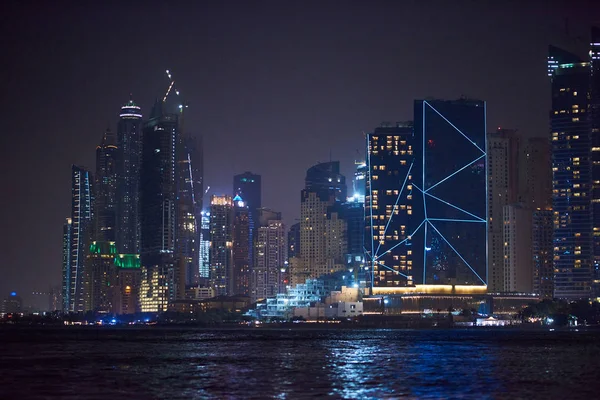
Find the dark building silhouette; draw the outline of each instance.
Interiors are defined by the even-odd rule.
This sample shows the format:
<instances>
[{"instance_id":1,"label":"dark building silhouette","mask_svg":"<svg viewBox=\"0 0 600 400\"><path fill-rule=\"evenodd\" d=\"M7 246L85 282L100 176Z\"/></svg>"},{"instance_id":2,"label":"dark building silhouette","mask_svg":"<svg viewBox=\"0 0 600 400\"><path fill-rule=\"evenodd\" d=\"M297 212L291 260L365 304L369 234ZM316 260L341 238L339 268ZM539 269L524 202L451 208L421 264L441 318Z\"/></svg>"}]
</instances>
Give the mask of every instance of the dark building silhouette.
<instances>
[{"instance_id":1,"label":"dark building silhouette","mask_svg":"<svg viewBox=\"0 0 600 400\"><path fill-rule=\"evenodd\" d=\"M230 278L230 290L228 290L228 295L239 295L248 296L250 284L250 247L252 243L250 236L251 227L250 224L251 218L249 208L241 198L240 196L236 196L233 200L234 219L233 220L233 247L232 251L233 261L233 272Z\"/></svg>"},{"instance_id":2,"label":"dark building silhouette","mask_svg":"<svg viewBox=\"0 0 600 400\"><path fill-rule=\"evenodd\" d=\"M142 274L140 297L141 311L151 312L167 310L167 302L175 297L175 244L177 230L176 217L176 159L176 150L178 131L178 114L163 113L163 102L157 101L154 106L149 120L144 124L143 133L142 159L140 177L141 260Z\"/></svg>"},{"instance_id":3,"label":"dark building silhouette","mask_svg":"<svg viewBox=\"0 0 600 400\"><path fill-rule=\"evenodd\" d=\"M342 202L346 202L347 193L346 180L345 176L340 173L340 165L339 160L317 164L308 169L305 178L305 188L307 191L318 192L323 191L327 192L330 191L334 193L335 201Z\"/></svg>"},{"instance_id":4,"label":"dark building silhouette","mask_svg":"<svg viewBox=\"0 0 600 400\"><path fill-rule=\"evenodd\" d=\"M96 149L96 167L94 191L95 204L94 202L95 219L93 239L97 241L116 242L117 204L117 167L118 149L115 136L109 129L104 134L101 142Z\"/></svg>"},{"instance_id":5,"label":"dark building silhouette","mask_svg":"<svg viewBox=\"0 0 600 400\"><path fill-rule=\"evenodd\" d=\"M486 105L484 101L463 98L455 101L435 100L416 100L414 111L414 162L411 172L413 178L412 182L413 210L409 225L412 245L414 283L434 284L487 285L487 256L488 240L487 217L488 209L486 159Z\"/></svg>"},{"instance_id":6,"label":"dark building silhouette","mask_svg":"<svg viewBox=\"0 0 600 400\"><path fill-rule=\"evenodd\" d=\"M291 226L288 232L288 258L297 257L300 255L300 221Z\"/></svg>"},{"instance_id":7,"label":"dark building silhouette","mask_svg":"<svg viewBox=\"0 0 600 400\"><path fill-rule=\"evenodd\" d=\"M120 253L139 254L140 250L140 174L142 145L141 140L141 132L142 116L140 107L131 100L121 107L117 133L117 146L118 150L117 165L117 193L116 242Z\"/></svg>"}]
</instances>

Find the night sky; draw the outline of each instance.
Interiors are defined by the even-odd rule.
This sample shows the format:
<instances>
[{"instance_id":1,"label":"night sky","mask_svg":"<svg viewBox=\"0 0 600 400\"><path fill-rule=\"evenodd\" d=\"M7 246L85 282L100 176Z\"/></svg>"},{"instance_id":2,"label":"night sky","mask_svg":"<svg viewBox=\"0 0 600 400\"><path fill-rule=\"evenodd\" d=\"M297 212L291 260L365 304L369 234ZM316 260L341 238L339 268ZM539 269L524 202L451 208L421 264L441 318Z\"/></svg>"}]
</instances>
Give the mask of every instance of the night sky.
<instances>
[{"instance_id":1,"label":"night sky","mask_svg":"<svg viewBox=\"0 0 600 400\"><path fill-rule=\"evenodd\" d=\"M413 99L428 97L455 99L462 95L488 101L488 131L498 126L516 128L525 136L548 135L549 85L546 73L547 44L553 43L585 54L590 24L600 22L600 3L579 1L488 2L484 1L420 2L407 1L343 1L137 2L66 3L5 1L0 5L2 130L2 192L0 208L3 234L0 270L0 298L14 290L30 301L32 291L45 291L61 282L62 221L71 213L70 165L75 163L95 168L95 148L107 127L116 130L119 108L132 94L147 116L154 99L162 95L169 84L164 69L170 69L185 100L190 104L185 130L205 136L205 183L211 186L210 194L231 194L233 175L248 170L263 175L263 205L282 212L288 225L299 217L300 194L306 169L319 161L340 160L346 177L351 178L355 161L364 155L363 131L367 133L384 121L412 120ZM564 18L569 19L567 36Z\"/></svg>"}]
</instances>

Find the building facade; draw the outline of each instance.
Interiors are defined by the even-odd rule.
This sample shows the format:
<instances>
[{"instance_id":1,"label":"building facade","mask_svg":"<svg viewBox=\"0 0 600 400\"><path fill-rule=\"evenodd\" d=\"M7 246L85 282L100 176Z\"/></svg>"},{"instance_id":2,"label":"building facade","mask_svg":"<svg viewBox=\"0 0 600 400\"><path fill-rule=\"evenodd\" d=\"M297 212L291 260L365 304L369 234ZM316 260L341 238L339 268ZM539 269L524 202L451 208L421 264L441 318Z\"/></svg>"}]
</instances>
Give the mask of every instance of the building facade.
<instances>
[{"instance_id":1,"label":"building facade","mask_svg":"<svg viewBox=\"0 0 600 400\"><path fill-rule=\"evenodd\" d=\"M474 286L487 286L487 233L488 203L486 163L486 105L484 101L464 99L456 100L415 100L414 121L415 162L411 172L413 177L412 186L414 199L412 217L409 223L413 256L413 279L415 283L430 284L456 284Z\"/></svg>"},{"instance_id":2,"label":"building facade","mask_svg":"<svg viewBox=\"0 0 600 400\"><path fill-rule=\"evenodd\" d=\"M502 292L533 293L533 279L534 275L533 271L532 234L532 210L520 204L513 204L504 206L503 218L504 242L504 284Z\"/></svg>"},{"instance_id":3,"label":"building facade","mask_svg":"<svg viewBox=\"0 0 600 400\"><path fill-rule=\"evenodd\" d=\"M553 213L551 208L533 211L532 230L532 245L533 267L533 292L538 295L543 299L552 299L554 295L554 280L553 257Z\"/></svg>"},{"instance_id":4,"label":"building facade","mask_svg":"<svg viewBox=\"0 0 600 400\"><path fill-rule=\"evenodd\" d=\"M552 109L550 115L552 155L552 185L553 189L552 204L554 215L554 266L555 272L554 283L554 297L570 299L588 298L591 294L593 260L592 165L592 151L591 120L589 111L589 85L590 65L573 55L550 46L549 67L551 75Z\"/></svg>"},{"instance_id":5,"label":"building facade","mask_svg":"<svg viewBox=\"0 0 600 400\"><path fill-rule=\"evenodd\" d=\"M232 254L233 268L229 285L230 289L230 295L250 296L250 257L252 253L250 249L252 243L251 234L251 217L249 208L239 195L233 199L234 216L232 233L233 245Z\"/></svg>"},{"instance_id":6,"label":"building facade","mask_svg":"<svg viewBox=\"0 0 600 400\"><path fill-rule=\"evenodd\" d=\"M166 311L169 300L174 299L176 289L174 285L175 275L175 252L177 227L176 220L176 149L178 130L178 114L163 113L163 103L156 101L149 120L144 124L143 133L142 160L140 176L141 263L142 275L140 294L141 312Z\"/></svg>"},{"instance_id":7,"label":"building facade","mask_svg":"<svg viewBox=\"0 0 600 400\"><path fill-rule=\"evenodd\" d=\"M263 208L259 210L259 217L257 221L255 245L255 257L254 268L251 275L251 297L253 303L260 300L275 296L285 288L287 252L285 226L282 221L280 213Z\"/></svg>"},{"instance_id":8,"label":"building facade","mask_svg":"<svg viewBox=\"0 0 600 400\"><path fill-rule=\"evenodd\" d=\"M116 240L118 248L121 253L139 254L140 250L140 173L142 148L141 135L142 114L139 106L131 100L121 107L117 133L117 146L118 150L117 167L117 220Z\"/></svg>"},{"instance_id":9,"label":"building facade","mask_svg":"<svg viewBox=\"0 0 600 400\"><path fill-rule=\"evenodd\" d=\"M118 203L117 196L117 171L118 149L115 136L109 129L104 134L101 142L96 149L96 167L94 191L95 205L94 203L95 219L93 237L94 241L113 242L116 240L117 210Z\"/></svg>"},{"instance_id":10,"label":"building facade","mask_svg":"<svg viewBox=\"0 0 600 400\"><path fill-rule=\"evenodd\" d=\"M218 196L214 195L211 197L210 216L210 282L209 286L213 288L216 296L221 296L230 294L232 289L231 285L233 274L233 256L232 252L233 248L233 200L231 196Z\"/></svg>"},{"instance_id":11,"label":"building facade","mask_svg":"<svg viewBox=\"0 0 600 400\"><path fill-rule=\"evenodd\" d=\"M495 132L488 133L487 140L488 195L488 212L489 278L488 287L491 292L503 292L505 280L504 237L504 219L503 212L507 204L514 204L518 201L519 189L519 158L521 145L519 136L515 130L499 129Z\"/></svg>"}]
</instances>

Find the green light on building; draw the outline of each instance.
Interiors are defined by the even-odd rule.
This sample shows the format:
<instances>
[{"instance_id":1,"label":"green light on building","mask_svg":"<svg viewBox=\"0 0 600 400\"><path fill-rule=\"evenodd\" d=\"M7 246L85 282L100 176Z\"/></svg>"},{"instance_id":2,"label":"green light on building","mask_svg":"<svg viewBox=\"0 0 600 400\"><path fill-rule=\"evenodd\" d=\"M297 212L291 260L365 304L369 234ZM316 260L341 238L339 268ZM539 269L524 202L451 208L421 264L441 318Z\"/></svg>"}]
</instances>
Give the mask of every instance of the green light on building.
<instances>
[{"instance_id":1,"label":"green light on building","mask_svg":"<svg viewBox=\"0 0 600 400\"><path fill-rule=\"evenodd\" d=\"M115 242L109 242L93 241L90 246L90 254L109 255L117 255L117 250Z\"/></svg>"},{"instance_id":2,"label":"green light on building","mask_svg":"<svg viewBox=\"0 0 600 400\"><path fill-rule=\"evenodd\" d=\"M137 269L141 268L140 256L137 254L117 254L114 259L114 265L117 267L127 269Z\"/></svg>"}]
</instances>

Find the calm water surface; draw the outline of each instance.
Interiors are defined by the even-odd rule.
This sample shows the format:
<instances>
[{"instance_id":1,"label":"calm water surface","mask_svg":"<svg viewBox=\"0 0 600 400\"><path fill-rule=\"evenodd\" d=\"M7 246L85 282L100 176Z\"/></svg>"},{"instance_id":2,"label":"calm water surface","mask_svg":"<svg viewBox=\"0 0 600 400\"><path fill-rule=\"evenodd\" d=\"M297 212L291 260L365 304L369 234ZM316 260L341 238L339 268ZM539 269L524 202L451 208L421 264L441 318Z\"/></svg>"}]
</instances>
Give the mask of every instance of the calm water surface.
<instances>
[{"instance_id":1,"label":"calm water surface","mask_svg":"<svg viewBox=\"0 0 600 400\"><path fill-rule=\"evenodd\" d=\"M5 329L0 329L0 399L200 399L275 398L280 399L327 398L502 399L571 399L600 397L600 332L541 332L494 330L266 330L262 329L233 331L154 329L136 330L103 328L99 329Z\"/></svg>"}]
</instances>

